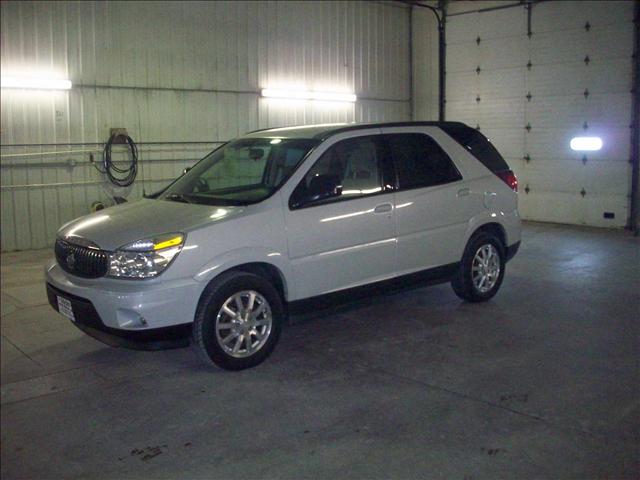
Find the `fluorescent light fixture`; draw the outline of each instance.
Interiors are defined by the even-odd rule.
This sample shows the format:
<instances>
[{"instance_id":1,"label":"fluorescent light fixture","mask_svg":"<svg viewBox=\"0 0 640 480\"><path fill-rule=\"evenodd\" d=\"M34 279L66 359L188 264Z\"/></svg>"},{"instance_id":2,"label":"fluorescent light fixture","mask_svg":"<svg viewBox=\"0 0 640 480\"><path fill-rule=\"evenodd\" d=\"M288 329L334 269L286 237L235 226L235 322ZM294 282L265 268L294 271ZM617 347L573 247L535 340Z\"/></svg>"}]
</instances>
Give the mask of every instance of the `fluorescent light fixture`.
<instances>
[{"instance_id":1,"label":"fluorescent light fixture","mask_svg":"<svg viewBox=\"0 0 640 480\"><path fill-rule=\"evenodd\" d=\"M598 137L575 137L571 139L570 144L571 149L575 151L597 151L601 149L603 145L602 139Z\"/></svg>"},{"instance_id":2,"label":"fluorescent light fixture","mask_svg":"<svg viewBox=\"0 0 640 480\"><path fill-rule=\"evenodd\" d=\"M313 100L335 102L355 102L357 99L356 95L352 93L329 92L309 91L296 90L270 89L262 89L261 95L266 98L274 98L298 100Z\"/></svg>"},{"instance_id":3,"label":"fluorescent light fixture","mask_svg":"<svg viewBox=\"0 0 640 480\"><path fill-rule=\"evenodd\" d=\"M27 77L1 76L1 89L27 89L50 90L69 90L72 86L72 82L67 79L45 78Z\"/></svg>"}]
</instances>

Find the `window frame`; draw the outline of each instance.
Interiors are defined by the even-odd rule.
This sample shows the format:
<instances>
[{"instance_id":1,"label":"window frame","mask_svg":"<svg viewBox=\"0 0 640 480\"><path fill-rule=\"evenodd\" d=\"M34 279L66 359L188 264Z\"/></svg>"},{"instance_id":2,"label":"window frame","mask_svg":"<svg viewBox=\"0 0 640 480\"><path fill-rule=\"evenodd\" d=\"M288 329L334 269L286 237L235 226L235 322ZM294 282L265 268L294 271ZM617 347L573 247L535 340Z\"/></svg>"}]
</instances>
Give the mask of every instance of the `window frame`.
<instances>
[{"instance_id":1,"label":"window frame","mask_svg":"<svg viewBox=\"0 0 640 480\"><path fill-rule=\"evenodd\" d=\"M336 203L345 202L387 194L396 190L397 182L397 175L392 159L389 154L389 149L383 139L383 134L379 133L373 133L365 135L359 135L339 140L332 144L320 154L319 158L309 167L296 185L291 191L287 204L290 211L293 211ZM378 192L359 195L355 195L346 197L340 196L332 198L311 201L297 205L293 203L293 197L296 191L309 173L330 151L341 143L360 140L371 138L375 144L378 157L378 168L381 174L380 181L382 189Z\"/></svg>"},{"instance_id":2,"label":"window frame","mask_svg":"<svg viewBox=\"0 0 640 480\"><path fill-rule=\"evenodd\" d=\"M401 192L415 190L440 187L453 184L464 181L464 176L449 153L447 151L434 137L426 133L419 131L408 131L404 132L384 133L382 135L384 144L387 151L387 156L391 159L395 174L395 182L394 187L395 191ZM459 178L454 180L441 183L437 183L432 185L424 185L409 187L402 187L400 183L400 163L396 155L395 156L389 140L391 136L398 136L400 135L420 135L425 137L435 143L446 156L457 173Z\"/></svg>"}]
</instances>

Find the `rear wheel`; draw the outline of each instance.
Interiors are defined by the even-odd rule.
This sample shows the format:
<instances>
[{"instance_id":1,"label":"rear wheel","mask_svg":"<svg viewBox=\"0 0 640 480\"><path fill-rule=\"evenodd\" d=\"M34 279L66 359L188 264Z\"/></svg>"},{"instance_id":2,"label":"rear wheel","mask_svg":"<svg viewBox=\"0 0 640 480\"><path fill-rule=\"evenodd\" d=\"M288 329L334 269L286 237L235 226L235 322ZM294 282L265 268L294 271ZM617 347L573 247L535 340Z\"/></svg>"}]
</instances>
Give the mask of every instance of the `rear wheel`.
<instances>
[{"instance_id":1,"label":"rear wheel","mask_svg":"<svg viewBox=\"0 0 640 480\"><path fill-rule=\"evenodd\" d=\"M197 311L193 329L193 343L201 357L208 363L213 363L222 368L229 370L239 370L252 367L264 361L274 349L279 337L284 311L281 298L277 290L264 278L251 273L235 271L223 274L209 285L204 293Z\"/></svg>"},{"instance_id":2,"label":"rear wheel","mask_svg":"<svg viewBox=\"0 0 640 480\"><path fill-rule=\"evenodd\" d=\"M487 301L495 295L500 287L504 277L505 269L505 248L499 238L490 232L479 232L470 239L463 255L459 270L451 283L454 291L460 298L470 302L478 302Z\"/></svg>"}]
</instances>

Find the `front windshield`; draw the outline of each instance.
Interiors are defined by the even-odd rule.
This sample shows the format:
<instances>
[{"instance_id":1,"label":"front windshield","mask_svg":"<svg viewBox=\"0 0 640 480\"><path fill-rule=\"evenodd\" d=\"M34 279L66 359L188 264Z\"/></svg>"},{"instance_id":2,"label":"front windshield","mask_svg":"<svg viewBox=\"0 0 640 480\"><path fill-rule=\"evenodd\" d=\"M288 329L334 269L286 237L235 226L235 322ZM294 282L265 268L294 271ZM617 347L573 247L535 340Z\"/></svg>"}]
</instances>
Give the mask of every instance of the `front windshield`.
<instances>
[{"instance_id":1,"label":"front windshield","mask_svg":"<svg viewBox=\"0 0 640 480\"><path fill-rule=\"evenodd\" d=\"M287 179L310 150L318 144L320 140L308 139L263 138L242 138L224 145L208 155L164 191L158 198L167 200L214 205L241 205L258 202L270 196Z\"/></svg>"}]
</instances>

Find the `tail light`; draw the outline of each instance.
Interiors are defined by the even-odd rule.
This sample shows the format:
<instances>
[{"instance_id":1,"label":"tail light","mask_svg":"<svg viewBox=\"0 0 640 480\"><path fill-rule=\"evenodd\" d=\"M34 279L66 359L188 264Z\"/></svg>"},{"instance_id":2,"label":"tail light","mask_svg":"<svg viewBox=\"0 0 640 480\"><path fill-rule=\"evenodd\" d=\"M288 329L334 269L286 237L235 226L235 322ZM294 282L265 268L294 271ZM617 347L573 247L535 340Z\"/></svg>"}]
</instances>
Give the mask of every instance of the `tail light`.
<instances>
[{"instance_id":1,"label":"tail light","mask_svg":"<svg viewBox=\"0 0 640 480\"><path fill-rule=\"evenodd\" d=\"M505 182L510 188L516 192L518 191L518 181L516 176L513 171L509 170L495 172L497 176Z\"/></svg>"}]
</instances>

